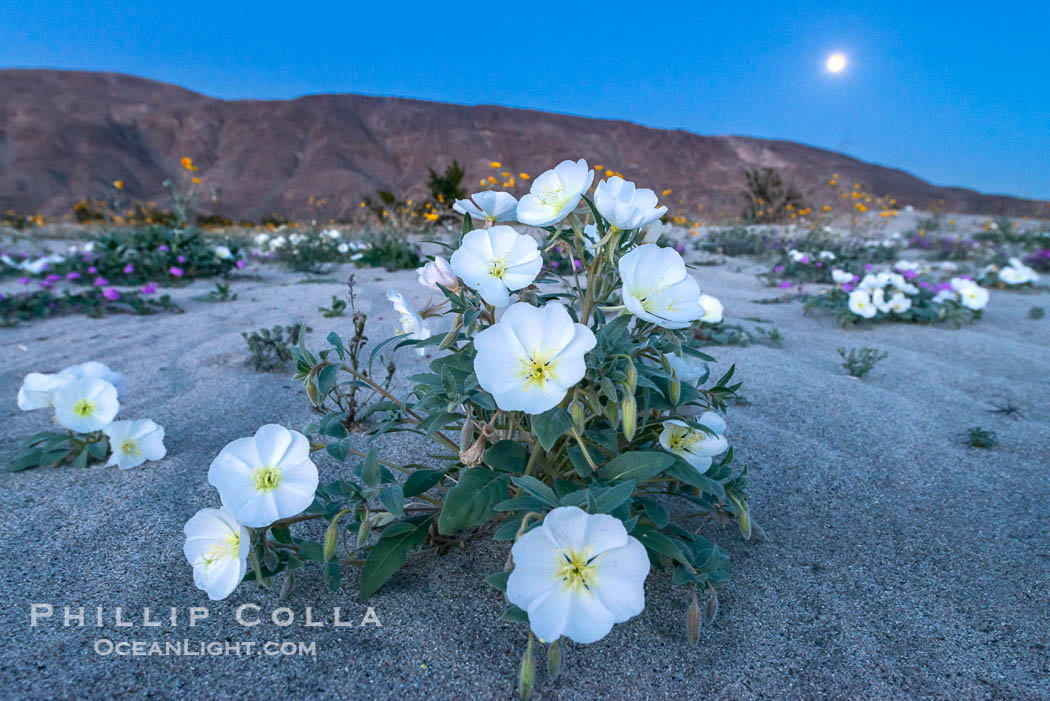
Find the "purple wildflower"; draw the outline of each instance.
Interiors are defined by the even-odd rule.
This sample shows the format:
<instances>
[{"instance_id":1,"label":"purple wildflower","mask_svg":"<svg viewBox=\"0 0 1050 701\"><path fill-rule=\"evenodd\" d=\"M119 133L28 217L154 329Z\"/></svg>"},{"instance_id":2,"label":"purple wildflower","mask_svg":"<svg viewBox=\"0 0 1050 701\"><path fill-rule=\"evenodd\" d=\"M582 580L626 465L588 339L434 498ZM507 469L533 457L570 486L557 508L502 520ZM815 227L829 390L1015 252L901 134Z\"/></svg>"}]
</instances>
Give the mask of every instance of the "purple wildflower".
<instances>
[{"instance_id":1,"label":"purple wildflower","mask_svg":"<svg viewBox=\"0 0 1050 701\"><path fill-rule=\"evenodd\" d=\"M81 273L73 271L66 275L66 279L70 281L77 280L81 278Z\"/></svg>"},{"instance_id":2,"label":"purple wildflower","mask_svg":"<svg viewBox=\"0 0 1050 701\"><path fill-rule=\"evenodd\" d=\"M181 264L186 262L186 260L185 256L180 255L176 258L177 262Z\"/></svg>"},{"instance_id":3,"label":"purple wildflower","mask_svg":"<svg viewBox=\"0 0 1050 701\"><path fill-rule=\"evenodd\" d=\"M109 287L104 289L102 293L105 298L114 301L120 299L120 294L117 288Z\"/></svg>"},{"instance_id":4,"label":"purple wildflower","mask_svg":"<svg viewBox=\"0 0 1050 701\"><path fill-rule=\"evenodd\" d=\"M850 283L843 283L842 285L842 289L847 292L852 292L854 288L854 286Z\"/></svg>"},{"instance_id":5,"label":"purple wildflower","mask_svg":"<svg viewBox=\"0 0 1050 701\"><path fill-rule=\"evenodd\" d=\"M169 267L169 272L172 276L177 277L182 277L184 274L184 270L175 266Z\"/></svg>"},{"instance_id":6,"label":"purple wildflower","mask_svg":"<svg viewBox=\"0 0 1050 701\"><path fill-rule=\"evenodd\" d=\"M792 281L790 280L784 280L778 285L782 289L790 289L793 285Z\"/></svg>"},{"instance_id":7,"label":"purple wildflower","mask_svg":"<svg viewBox=\"0 0 1050 701\"><path fill-rule=\"evenodd\" d=\"M244 269L246 266L246 262L242 259L238 259L236 262L236 267L239 269Z\"/></svg>"},{"instance_id":8,"label":"purple wildflower","mask_svg":"<svg viewBox=\"0 0 1050 701\"><path fill-rule=\"evenodd\" d=\"M93 266L88 268L87 272L90 274L96 274L98 271L96 267Z\"/></svg>"},{"instance_id":9,"label":"purple wildflower","mask_svg":"<svg viewBox=\"0 0 1050 701\"><path fill-rule=\"evenodd\" d=\"M46 281L53 283L58 281L62 279L60 275L54 274L53 273L46 276Z\"/></svg>"},{"instance_id":10,"label":"purple wildflower","mask_svg":"<svg viewBox=\"0 0 1050 701\"><path fill-rule=\"evenodd\" d=\"M155 283L149 282L141 288L141 294L144 296L148 296L155 293L159 287Z\"/></svg>"},{"instance_id":11,"label":"purple wildflower","mask_svg":"<svg viewBox=\"0 0 1050 701\"><path fill-rule=\"evenodd\" d=\"M165 252L171 251L170 250L170 248L166 245L163 244L158 247L158 251Z\"/></svg>"},{"instance_id":12,"label":"purple wildflower","mask_svg":"<svg viewBox=\"0 0 1050 701\"><path fill-rule=\"evenodd\" d=\"M774 267L774 272L779 274L783 272L785 268L786 267L782 265L778 265Z\"/></svg>"},{"instance_id":13,"label":"purple wildflower","mask_svg":"<svg viewBox=\"0 0 1050 701\"><path fill-rule=\"evenodd\" d=\"M18 282L23 285L29 285L31 281L32 280L28 277L21 277L23 278L19 278Z\"/></svg>"},{"instance_id":14,"label":"purple wildflower","mask_svg":"<svg viewBox=\"0 0 1050 701\"><path fill-rule=\"evenodd\" d=\"M129 263L123 268L123 272L126 274L132 274L135 268L133 263Z\"/></svg>"},{"instance_id":15,"label":"purple wildflower","mask_svg":"<svg viewBox=\"0 0 1050 701\"><path fill-rule=\"evenodd\" d=\"M97 277L94 282L94 286L101 287L107 286L110 283L106 279L102 277Z\"/></svg>"}]
</instances>

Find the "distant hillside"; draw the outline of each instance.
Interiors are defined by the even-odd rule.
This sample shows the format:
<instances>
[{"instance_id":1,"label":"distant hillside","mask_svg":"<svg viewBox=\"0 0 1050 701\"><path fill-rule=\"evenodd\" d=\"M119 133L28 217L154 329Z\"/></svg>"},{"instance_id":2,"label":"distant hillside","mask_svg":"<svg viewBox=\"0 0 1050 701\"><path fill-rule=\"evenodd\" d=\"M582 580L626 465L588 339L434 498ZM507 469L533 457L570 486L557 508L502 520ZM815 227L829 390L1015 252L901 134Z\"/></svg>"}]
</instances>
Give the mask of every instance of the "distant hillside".
<instances>
[{"instance_id":1,"label":"distant hillside","mask_svg":"<svg viewBox=\"0 0 1050 701\"><path fill-rule=\"evenodd\" d=\"M592 119L493 106L463 106L413 100L352 95L317 95L287 101L219 100L166 84L124 75L46 70L0 70L0 212L66 214L76 201L103 192L111 181L121 179L129 196L166 203L162 182L173 174L181 157L190 156L199 167L203 183L218 192L217 210L228 217L257 219L265 215L308 216L310 196L328 200L319 214L324 218L348 216L364 197L379 188L419 197L428 167L441 169L455 158L467 168L467 187L494 173L490 161L501 161L505 168L534 175L565 158L584 157L657 190L672 189L668 202L674 214L679 198L692 209L701 202L707 212L738 213L745 167L772 166L805 190L817 205L829 200L826 179L837 172L845 183L860 182L869 193L895 197L899 203L926 209L943 200L943 209L956 212L1022 215L1036 210L1032 201L956 188L940 188L902 171L866 163L838 153L790 142L734 136L703 136L680 130L654 129L620 121Z\"/></svg>"}]
</instances>

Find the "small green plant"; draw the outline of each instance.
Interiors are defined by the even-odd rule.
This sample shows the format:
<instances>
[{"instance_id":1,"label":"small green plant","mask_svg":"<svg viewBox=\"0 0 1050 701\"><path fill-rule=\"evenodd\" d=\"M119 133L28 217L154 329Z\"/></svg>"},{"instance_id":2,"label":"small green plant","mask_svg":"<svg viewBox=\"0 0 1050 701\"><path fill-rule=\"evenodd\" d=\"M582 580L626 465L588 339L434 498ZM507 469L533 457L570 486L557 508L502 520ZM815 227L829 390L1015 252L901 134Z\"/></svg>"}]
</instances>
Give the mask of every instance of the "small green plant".
<instances>
[{"instance_id":1,"label":"small green plant","mask_svg":"<svg viewBox=\"0 0 1050 701\"><path fill-rule=\"evenodd\" d=\"M332 297L332 301L329 307L318 307L318 312L319 310L324 318L331 318L343 316L348 303L334 295Z\"/></svg>"},{"instance_id":2,"label":"small green plant","mask_svg":"<svg viewBox=\"0 0 1050 701\"><path fill-rule=\"evenodd\" d=\"M465 171L455 158L443 173L439 173L430 167L427 185L434 201L442 204L447 208L451 208L456 199L465 199L469 191L461 185Z\"/></svg>"},{"instance_id":3,"label":"small green plant","mask_svg":"<svg viewBox=\"0 0 1050 701\"><path fill-rule=\"evenodd\" d=\"M969 445L974 448L990 449L996 446L998 441L996 433L979 427L971 427L967 433L967 437Z\"/></svg>"},{"instance_id":4,"label":"small green plant","mask_svg":"<svg viewBox=\"0 0 1050 701\"><path fill-rule=\"evenodd\" d=\"M237 293L231 292L231 285L227 283L222 283L216 282L215 289L202 296L195 298L201 301L218 303L232 301L236 300L238 297Z\"/></svg>"},{"instance_id":5,"label":"small green plant","mask_svg":"<svg viewBox=\"0 0 1050 701\"><path fill-rule=\"evenodd\" d=\"M250 352L250 365L258 372L272 372L282 369L293 357L291 347L299 337L304 326L300 322L284 326L277 325L271 329L263 328L255 331L242 333ZM311 331L307 326L306 331Z\"/></svg>"},{"instance_id":6,"label":"small green plant","mask_svg":"<svg viewBox=\"0 0 1050 701\"><path fill-rule=\"evenodd\" d=\"M385 229L367 238L369 245L354 262L363 267L383 267L390 271L419 268L424 262L418 249L391 231Z\"/></svg>"},{"instance_id":7,"label":"small green plant","mask_svg":"<svg viewBox=\"0 0 1050 701\"><path fill-rule=\"evenodd\" d=\"M838 352L844 361L842 365L849 375L858 379L862 378L875 367L877 363L888 356L888 352L881 352L876 348L853 348L848 351L844 348L839 348Z\"/></svg>"},{"instance_id":8,"label":"small green plant","mask_svg":"<svg viewBox=\"0 0 1050 701\"><path fill-rule=\"evenodd\" d=\"M1028 318L1034 320L1039 320L1043 318L1045 314L1045 310L1041 307L1036 306L1030 308L1028 312Z\"/></svg>"}]
</instances>

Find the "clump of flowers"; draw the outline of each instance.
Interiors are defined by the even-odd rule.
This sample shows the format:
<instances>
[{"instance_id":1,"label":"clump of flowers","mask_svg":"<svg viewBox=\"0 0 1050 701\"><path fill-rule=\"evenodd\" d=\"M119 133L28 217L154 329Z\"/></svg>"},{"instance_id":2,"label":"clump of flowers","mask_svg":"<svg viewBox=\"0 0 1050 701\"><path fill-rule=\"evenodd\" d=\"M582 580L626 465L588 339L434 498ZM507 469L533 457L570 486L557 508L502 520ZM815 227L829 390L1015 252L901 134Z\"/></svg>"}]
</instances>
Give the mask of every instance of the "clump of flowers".
<instances>
[{"instance_id":1,"label":"clump of flowers","mask_svg":"<svg viewBox=\"0 0 1050 701\"><path fill-rule=\"evenodd\" d=\"M1010 257L1005 264L992 263L982 268L977 275L977 279L982 285L1008 289L1032 288L1040 278L1039 274L1031 267L1027 265L1019 257Z\"/></svg>"},{"instance_id":2,"label":"clump of flowers","mask_svg":"<svg viewBox=\"0 0 1050 701\"><path fill-rule=\"evenodd\" d=\"M115 465L123 469L137 467L148 461L157 461L165 456L164 429L151 420L116 420L120 407L119 398L126 394L126 382L123 375L96 361L68 367L54 374L30 373L24 379L17 396L18 407L24 411L53 408L55 421L64 431L40 431L24 441L9 470L16 473L30 468L68 464L83 468L110 455L106 466Z\"/></svg>"},{"instance_id":3,"label":"clump of flowers","mask_svg":"<svg viewBox=\"0 0 1050 701\"><path fill-rule=\"evenodd\" d=\"M457 204L464 215L462 234L448 258L437 257L418 271L419 282L438 298L417 311L396 289L387 293L398 314L397 334L372 346L369 359L337 333L328 334L328 347L316 353L302 343L293 349L298 373L315 408L336 387L366 387L381 397L382 417L368 433L375 438L392 431L413 431L440 443L440 468L382 461L377 448L356 451L347 430L345 410L335 405L300 433L271 425L226 447L212 465L208 480L219 489L223 510L205 509L186 525L186 550L197 584L215 598L229 594L241 576L268 585L277 574L316 562L330 588L338 590L344 568L361 565L360 594L366 598L381 588L420 546L445 549L482 533L509 544L507 568L485 580L508 597L504 619L529 623L528 660L535 635L560 659L559 638L590 644L644 609L644 583L653 565L691 592L685 617L689 640L696 641L698 595L715 611L716 590L729 582L728 557L690 518L672 519L670 509L679 503L718 524L735 523L746 540L759 531L749 509L746 469L735 469L724 412L738 389L733 367L709 385L711 357L699 351L695 325L722 318L721 303L704 294L677 250L645 242L646 230L663 212L652 194L618 178L600 183L591 199L594 172L582 161L566 161L538 177L516 207L516 221L540 228L541 237L509 225L510 200L481 193ZM411 393L399 398L369 370L380 352L392 346L432 355L426 371L411 376ZM309 453L320 450L349 465L335 481L320 482ZM557 275L544 268L544 256L553 254L580 261L570 274ZM296 523L328 523L322 541L291 531ZM528 663L520 673L531 689Z\"/></svg>"},{"instance_id":4,"label":"clump of flowers","mask_svg":"<svg viewBox=\"0 0 1050 701\"><path fill-rule=\"evenodd\" d=\"M807 309L820 308L832 311L843 326L891 321L921 323L943 322L955 326L978 320L989 299L988 291L968 277L956 276L947 281L938 281L920 274L930 272L925 265L898 260L893 270L867 272L863 277L838 269L831 271L835 286L807 299Z\"/></svg>"}]
</instances>

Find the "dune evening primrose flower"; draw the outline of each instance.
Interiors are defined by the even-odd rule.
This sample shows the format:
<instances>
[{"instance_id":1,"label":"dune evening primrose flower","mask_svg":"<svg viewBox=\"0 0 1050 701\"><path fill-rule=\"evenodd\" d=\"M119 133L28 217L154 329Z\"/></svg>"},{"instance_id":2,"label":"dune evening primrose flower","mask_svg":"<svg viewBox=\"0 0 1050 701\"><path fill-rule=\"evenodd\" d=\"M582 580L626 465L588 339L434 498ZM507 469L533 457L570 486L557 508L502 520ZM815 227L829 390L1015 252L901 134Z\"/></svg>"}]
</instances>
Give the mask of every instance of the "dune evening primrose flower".
<instances>
[{"instance_id":1,"label":"dune evening primrose flower","mask_svg":"<svg viewBox=\"0 0 1050 701\"><path fill-rule=\"evenodd\" d=\"M116 388L118 399L126 394L126 379L124 375L111 369L103 363L96 361L90 361L68 367L59 371L58 375L63 378L73 380L89 378L98 378L110 383Z\"/></svg>"},{"instance_id":2,"label":"dune evening primrose flower","mask_svg":"<svg viewBox=\"0 0 1050 701\"><path fill-rule=\"evenodd\" d=\"M104 428L114 419L119 410L116 388L110 383L97 377L69 380L53 392L53 400L57 422L65 428L80 433L90 433Z\"/></svg>"},{"instance_id":3,"label":"dune evening primrose flower","mask_svg":"<svg viewBox=\"0 0 1050 701\"><path fill-rule=\"evenodd\" d=\"M711 466L713 457L722 453L728 448L728 442L722 434L726 428L724 420L714 412L704 412L697 422L714 431L709 433L689 426L680 420L672 419L663 422L663 429L659 437L659 441L664 450L681 457L700 472L704 472Z\"/></svg>"},{"instance_id":4,"label":"dune evening primrose flower","mask_svg":"<svg viewBox=\"0 0 1050 701\"><path fill-rule=\"evenodd\" d=\"M901 292L897 292L889 299L889 307L894 313L901 314L905 313L911 308L912 304L911 300Z\"/></svg>"},{"instance_id":5,"label":"dune evening primrose flower","mask_svg":"<svg viewBox=\"0 0 1050 701\"><path fill-rule=\"evenodd\" d=\"M208 482L218 489L223 505L243 524L250 527L265 527L279 519L297 515L312 503L318 482L317 468L310 458L309 441L304 435L275 424L267 424L258 429L254 436L237 439L226 445L212 462L208 474Z\"/></svg>"},{"instance_id":6,"label":"dune evening primrose flower","mask_svg":"<svg viewBox=\"0 0 1050 701\"><path fill-rule=\"evenodd\" d=\"M869 319L875 316L877 312L876 308L872 302L871 295L863 288L852 291L849 296L848 305L851 312L856 315Z\"/></svg>"},{"instance_id":7,"label":"dune evening primrose flower","mask_svg":"<svg viewBox=\"0 0 1050 701\"><path fill-rule=\"evenodd\" d=\"M558 223L574 211L582 196L591 186L594 176L593 170L589 170L587 163L583 158L575 162L568 160L561 162L553 169L545 172L534 179L529 193L522 197L517 206L517 220L523 224L540 227Z\"/></svg>"},{"instance_id":8,"label":"dune evening primrose flower","mask_svg":"<svg viewBox=\"0 0 1050 701\"><path fill-rule=\"evenodd\" d=\"M46 408L53 406L53 392L66 383L67 379L63 378L57 374L29 373L24 378L17 395L17 406L23 411L28 411Z\"/></svg>"},{"instance_id":9,"label":"dune evening primrose flower","mask_svg":"<svg viewBox=\"0 0 1050 701\"><path fill-rule=\"evenodd\" d=\"M433 261L429 261L423 266L417 269L418 281L424 287L437 291L442 287L452 291L458 289L459 281L447 260L441 256L436 256Z\"/></svg>"},{"instance_id":10,"label":"dune evening primrose flower","mask_svg":"<svg viewBox=\"0 0 1050 701\"><path fill-rule=\"evenodd\" d=\"M218 245L213 248L215 254L218 258L223 260L232 259L233 257L232 251L226 246L222 245Z\"/></svg>"},{"instance_id":11,"label":"dune evening primrose flower","mask_svg":"<svg viewBox=\"0 0 1050 701\"><path fill-rule=\"evenodd\" d=\"M416 340L424 340L430 337L431 331L421 316L404 298L402 294L392 289L387 289L386 298L391 302L395 310L399 315L399 321L394 333L401 335L406 335ZM422 356L426 354L426 349L421 347L416 349L418 355Z\"/></svg>"},{"instance_id":12,"label":"dune evening primrose flower","mask_svg":"<svg viewBox=\"0 0 1050 701\"><path fill-rule=\"evenodd\" d=\"M886 313L890 312L890 304L886 299L885 290L882 288L875 288L871 294L871 299L872 303L879 312Z\"/></svg>"},{"instance_id":13,"label":"dune evening primrose flower","mask_svg":"<svg viewBox=\"0 0 1050 701\"><path fill-rule=\"evenodd\" d=\"M132 421L124 420L114 422L104 428L103 432L108 437L112 453L106 466L117 465L121 470L136 467L147 461L156 461L161 459L167 454L163 442L165 429L149 419Z\"/></svg>"},{"instance_id":14,"label":"dune evening primrose flower","mask_svg":"<svg viewBox=\"0 0 1050 701\"><path fill-rule=\"evenodd\" d=\"M837 269L832 269L832 277L835 283L840 284L847 284L852 282L854 278L854 275L845 271Z\"/></svg>"},{"instance_id":15,"label":"dune evening primrose flower","mask_svg":"<svg viewBox=\"0 0 1050 701\"><path fill-rule=\"evenodd\" d=\"M700 286L688 273L681 255L673 249L660 247L654 244L643 244L624 255L619 262L619 270L622 281L622 298L627 310L641 319L669 329L682 329L704 316L706 312L700 303Z\"/></svg>"},{"instance_id":16,"label":"dune evening primrose flower","mask_svg":"<svg viewBox=\"0 0 1050 701\"><path fill-rule=\"evenodd\" d=\"M650 563L644 546L627 532L620 520L606 514L592 515L575 506L556 508L547 514L542 524L521 536L512 548L514 568L507 581L507 596L510 602L527 612L531 629L542 641L554 641L564 636L578 643L592 643L606 636L614 624L626 621L644 610L644 582L650 570Z\"/></svg>"},{"instance_id":17,"label":"dune evening primrose flower","mask_svg":"<svg viewBox=\"0 0 1050 701\"><path fill-rule=\"evenodd\" d=\"M469 199L456 200L453 206L454 211L463 214L469 214L474 221L504 222L515 220L518 203L517 199L508 192L488 190L472 194Z\"/></svg>"},{"instance_id":18,"label":"dune evening primrose flower","mask_svg":"<svg viewBox=\"0 0 1050 701\"><path fill-rule=\"evenodd\" d=\"M510 303L510 292L525 288L533 282L542 267L542 259L536 241L530 236L519 233L508 225L498 225L488 229L476 229L464 235L461 246L450 256L451 271L469 287L478 291L486 303L497 307L504 307Z\"/></svg>"},{"instance_id":19,"label":"dune evening primrose flower","mask_svg":"<svg viewBox=\"0 0 1050 701\"><path fill-rule=\"evenodd\" d=\"M657 243L662 235L663 229L663 225L660 219L656 219L644 227L643 243Z\"/></svg>"},{"instance_id":20,"label":"dune evening primrose flower","mask_svg":"<svg viewBox=\"0 0 1050 701\"><path fill-rule=\"evenodd\" d=\"M953 278L951 282L952 287L959 296L960 303L969 309L976 311L983 310L987 305L989 298L989 294L987 290L981 287L972 281L965 278Z\"/></svg>"},{"instance_id":21,"label":"dune evening primrose flower","mask_svg":"<svg viewBox=\"0 0 1050 701\"><path fill-rule=\"evenodd\" d=\"M633 182L626 181L616 175L599 183L595 190L594 197L595 206L604 219L608 221L610 225L623 230L637 229L658 220L667 210L666 206L657 207L658 197L652 189L638 189Z\"/></svg>"},{"instance_id":22,"label":"dune evening primrose flower","mask_svg":"<svg viewBox=\"0 0 1050 701\"><path fill-rule=\"evenodd\" d=\"M185 537L184 555L193 568L195 585L206 592L211 600L225 599L234 590L244 577L251 545L249 532L225 509L204 508L198 511L184 526Z\"/></svg>"},{"instance_id":23,"label":"dune evening primrose flower","mask_svg":"<svg viewBox=\"0 0 1050 701\"><path fill-rule=\"evenodd\" d=\"M474 340L477 353L473 364L481 387L492 394L498 407L506 411L523 411L529 414L539 414L556 406L583 377L586 371L584 355L596 345L596 337L586 326L574 322L561 303L551 302L541 308L524 303L512 304L503 314L499 322L478 333Z\"/></svg>"},{"instance_id":24,"label":"dune evening primrose flower","mask_svg":"<svg viewBox=\"0 0 1050 701\"><path fill-rule=\"evenodd\" d=\"M704 373L706 366L697 359L689 359L673 354L664 354L673 371L675 376L680 382L691 385L695 385Z\"/></svg>"},{"instance_id":25,"label":"dune evening primrose flower","mask_svg":"<svg viewBox=\"0 0 1050 701\"><path fill-rule=\"evenodd\" d=\"M718 324L723 320L724 308L723 304L716 297L706 294L701 294L699 300L700 305L704 311L704 315L700 319L701 322L711 324Z\"/></svg>"}]
</instances>

